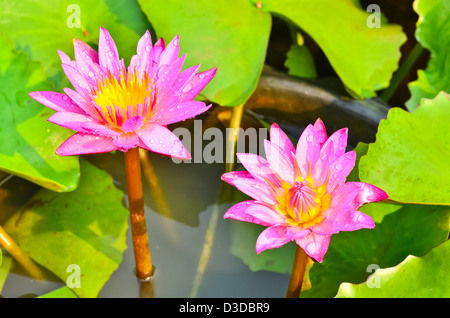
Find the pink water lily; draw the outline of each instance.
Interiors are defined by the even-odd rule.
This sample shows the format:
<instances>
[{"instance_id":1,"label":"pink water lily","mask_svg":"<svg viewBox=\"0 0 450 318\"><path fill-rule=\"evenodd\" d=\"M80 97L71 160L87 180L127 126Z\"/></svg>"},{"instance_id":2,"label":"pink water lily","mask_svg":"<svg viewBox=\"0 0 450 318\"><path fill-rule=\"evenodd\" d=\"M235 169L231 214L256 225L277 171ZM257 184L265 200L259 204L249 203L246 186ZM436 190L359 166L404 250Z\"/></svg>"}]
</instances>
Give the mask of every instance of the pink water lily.
<instances>
[{"instance_id":1,"label":"pink water lily","mask_svg":"<svg viewBox=\"0 0 450 318\"><path fill-rule=\"evenodd\" d=\"M356 156L354 151L345 152L347 144L347 128L339 129L328 138L323 122L319 118L314 125L309 125L302 134L295 149L290 140L277 124L272 125L270 131L270 140L265 140L265 151L267 160L255 154L237 153L238 158L247 171L236 171L223 174L222 179L254 199L236 204L227 211L223 217L268 226L259 236L256 243L256 252L279 247L294 240L310 257L322 262L329 245L331 235L343 231L352 231L364 228L374 228L375 224L371 218L357 209L365 203L387 199L388 195L382 190L370 184L359 182L346 182L346 178L354 167Z\"/></svg>"},{"instance_id":2,"label":"pink water lily","mask_svg":"<svg viewBox=\"0 0 450 318\"><path fill-rule=\"evenodd\" d=\"M115 150L127 151L132 148L139 147L161 154L183 159L191 159L190 155L181 142L166 126L193 117L208 110L211 106L199 101L193 100L215 75L216 68L198 73L200 64L181 71L186 55L179 57L179 39L177 35L166 47L162 37L153 46L149 31L142 36L137 45L137 54L131 58L130 65L126 69L123 59L119 59L119 55L115 43L106 29L100 28L98 52L82 41L74 38L75 60L71 60L65 53L58 51L64 71L75 89L64 88L65 94L47 91L40 91L29 93L32 98L57 112L47 120L78 132L65 141L56 151L58 155L76 155L109 152Z\"/></svg>"}]
</instances>

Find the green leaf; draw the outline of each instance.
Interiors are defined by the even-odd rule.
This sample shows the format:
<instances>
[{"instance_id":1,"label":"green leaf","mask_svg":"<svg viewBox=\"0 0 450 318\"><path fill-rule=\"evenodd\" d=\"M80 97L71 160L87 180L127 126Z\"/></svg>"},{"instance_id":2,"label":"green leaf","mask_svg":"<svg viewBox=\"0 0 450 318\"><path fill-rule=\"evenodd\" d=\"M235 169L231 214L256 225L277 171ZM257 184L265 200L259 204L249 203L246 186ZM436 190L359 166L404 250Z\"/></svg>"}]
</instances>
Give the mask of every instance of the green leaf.
<instances>
[{"instance_id":1,"label":"green leaf","mask_svg":"<svg viewBox=\"0 0 450 318\"><path fill-rule=\"evenodd\" d=\"M80 297L96 297L109 277L118 267L122 260L122 255L126 247L126 235L128 223L128 211L122 204L123 193L114 187L112 179L108 174L81 159L81 169L82 175L79 186L75 191L60 194L43 189L34 196L30 201L18 214L17 218L13 218L6 223L5 228L12 236L14 234L19 245L34 260L54 273L64 282L73 278L74 270L68 270L69 265L78 265L80 272L80 289L76 285L72 290Z\"/></svg>"},{"instance_id":2,"label":"green leaf","mask_svg":"<svg viewBox=\"0 0 450 318\"><path fill-rule=\"evenodd\" d=\"M142 9L146 14L158 36L170 41L177 33L180 37L181 52L187 54L185 68L201 63L201 70L207 70L217 65L218 71L214 78L205 88L202 92L205 98L224 106L237 106L245 102L250 96L256 87L264 63L271 24L270 16L259 10L248 1L233 1L231 6L229 0L219 0L215 1L205 0L193 1L171 0L139 0Z\"/></svg>"},{"instance_id":3,"label":"green leaf","mask_svg":"<svg viewBox=\"0 0 450 318\"><path fill-rule=\"evenodd\" d=\"M356 297L367 298L371 297L392 298L446 298L450 297L450 290L448 287L450 283L450 276L448 273L448 260L450 257L450 241L447 241L430 250L427 254L422 257L409 256L401 263L395 267L376 270L368 283L364 283L357 285L346 283L341 285L336 297Z\"/></svg>"},{"instance_id":4,"label":"green leaf","mask_svg":"<svg viewBox=\"0 0 450 318\"><path fill-rule=\"evenodd\" d=\"M359 165L361 181L371 183L387 192L391 200L410 203L429 204L450 204L450 166L448 158L450 158L450 131L447 126L450 121L450 102L449 95L441 93L432 100L423 100L423 104L411 113L398 108L392 108L389 112L386 120L381 121L378 130L375 143L369 145L368 154L362 158Z\"/></svg>"},{"instance_id":5,"label":"green leaf","mask_svg":"<svg viewBox=\"0 0 450 318\"><path fill-rule=\"evenodd\" d=\"M386 20L381 16L381 28L370 29L367 24L368 13L364 11L351 0L322 0L312 2L308 0L273 0L261 1L261 9L255 0L236 0L231 3L226 0L189 2L180 0L138 0L141 6L159 36L170 39L179 34L182 51L187 53L187 67L201 62L204 70L217 65L218 71L215 77L202 93L206 98L223 106L236 106L245 102L255 89L264 63L271 25L271 15L282 16L308 33L319 45L346 86L357 95L361 97L375 97L375 91L387 87L400 57L399 49L406 39L399 26L388 25ZM154 10L163 6L164 10Z\"/></svg>"},{"instance_id":6,"label":"green leaf","mask_svg":"<svg viewBox=\"0 0 450 318\"><path fill-rule=\"evenodd\" d=\"M450 45L450 3L445 0L415 0L413 6L419 17L416 28L416 38L421 45L430 51L431 56L426 69L418 71L418 79L408 85L411 93L411 97L406 103L407 108L411 110L415 109L419 104L422 98L432 98L441 91L450 92L450 56L447 51Z\"/></svg>"},{"instance_id":7,"label":"green leaf","mask_svg":"<svg viewBox=\"0 0 450 318\"><path fill-rule=\"evenodd\" d=\"M64 286L60 288L46 294L40 296L37 298L78 298L76 294L68 287L66 286Z\"/></svg>"},{"instance_id":8,"label":"green leaf","mask_svg":"<svg viewBox=\"0 0 450 318\"><path fill-rule=\"evenodd\" d=\"M314 39L326 55L330 63L348 89L361 98L372 97L376 95L376 91L387 87L393 72L397 69L400 56L400 46L406 41L406 37L402 31L400 26L388 24L387 20L380 15L380 28L370 28L367 21L370 15L359 7L351 0L272 0L270 1L263 1L262 10L281 16L294 23Z\"/></svg>"},{"instance_id":9,"label":"green leaf","mask_svg":"<svg viewBox=\"0 0 450 318\"><path fill-rule=\"evenodd\" d=\"M27 97L29 92L39 90L54 90L54 86L47 82L41 64L37 62L30 62L26 53L15 50L13 45L0 33L0 169L19 176L54 191L70 191L77 187L79 176L79 168L78 157L62 157L55 154L55 149L74 132L51 123L45 120L55 112Z\"/></svg>"},{"instance_id":10,"label":"green leaf","mask_svg":"<svg viewBox=\"0 0 450 318\"><path fill-rule=\"evenodd\" d=\"M98 44L99 30L101 26L108 29L118 48L120 56L127 61L135 54L139 35L129 27L118 22L128 22L134 30L143 30L139 22L144 23L140 12L136 9L132 10L127 8L119 17L110 12L110 8L101 0L93 2L89 0L52 0L43 2L36 0L11 1L0 0L0 11L2 15L0 22L0 30L6 33L15 43L18 49L23 50L28 53L31 59L41 61L43 64L48 78L59 88L67 85L68 81L63 74L57 50L60 50L73 57L73 38L78 38L82 40L96 48ZM136 2L128 2L127 6L136 6ZM123 5L123 0L115 6ZM77 28L78 14L80 23ZM112 6L114 11L116 7Z\"/></svg>"},{"instance_id":11,"label":"green leaf","mask_svg":"<svg viewBox=\"0 0 450 318\"><path fill-rule=\"evenodd\" d=\"M0 262L0 294L2 290L5 282L10 271L13 263L13 259L9 256L5 255L3 258L2 262ZM2 257L1 256L1 249L0 252L0 261Z\"/></svg>"},{"instance_id":12,"label":"green leaf","mask_svg":"<svg viewBox=\"0 0 450 318\"><path fill-rule=\"evenodd\" d=\"M385 268L397 265L409 255L422 256L428 251L448 238L449 230L449 224L450 208L443 206L401 205L396 208L391 204L379 203L372 203L364 206L360 210L377 220L381 220L374 229L365 229L349 232L342 232L331 236L330 245L322 263L315 263L309 272L312 288L302 293L302 297L335 297L341 282L360 283L366 281L373 271L373 267Z\"/></svg>"},{"instance_id":13,"label":"green leaf","mask_svg":"<svg viewBox=\"0 0 450 318\"><path fill-rule=\"evenodd\" d=\"M288 74L294 76L305 78L316 78L317 74L314 63L314 59L309 49L305 45L301 45L293 44L287 54L287 58L284 65L288 68Z\"/></svg>"}]
</instances>

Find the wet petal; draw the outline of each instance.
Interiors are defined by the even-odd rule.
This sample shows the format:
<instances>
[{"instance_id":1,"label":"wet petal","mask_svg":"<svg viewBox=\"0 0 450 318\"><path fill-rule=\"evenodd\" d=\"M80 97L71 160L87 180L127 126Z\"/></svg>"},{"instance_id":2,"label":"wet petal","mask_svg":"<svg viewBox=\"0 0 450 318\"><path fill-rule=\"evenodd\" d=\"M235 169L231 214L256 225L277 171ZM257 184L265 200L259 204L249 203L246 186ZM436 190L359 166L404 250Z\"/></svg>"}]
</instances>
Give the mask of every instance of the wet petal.
<instances>
[{"instance_id":1,"label":"wet petal","mask_svg":"<svg viewBox=\"0 0 450 318\"><path fill-rule=\"evenodd\" d=\"M122 69L121 63L119 60L119 56L117 48L112 38L107 30L103 28L100 28L99 45L98 43L99 53L99 63L103 68L104 72L110 72L119 82Z\"/></svg>"},{"instance_id":2,"label":"wet petal","mask_svg":"<svg viewBox=\"0 0 450 318\"><path fill-rule=\"evenodd\" d=\"M229 172L222 175L222 180L234 186L242 192L246 194L256 200L270 204L277 204L276 198L267 184L263 182L253 178L247 171L232 171L234 172Z\"/></svg>"},{"instance_id":3,"label":"wet petal","mask_svg":"<svg viewBox=\"0 0 450 318\"><path fill-rule=\"evenodd\" d=\"M308 177L309 172L312 172L320 155L320 146L321 136L312 125L308 125L300 137L297 145L296 152L296 157L298 165L300 169L301 175L304 179Z\"/></svg>"},{"instance_id":4,"label":"wet petal","mask_svg":"<svg viewBox=\"0 0 450 318\"><path fill-rule=\"evenodd\" d=\"M62 156L77 155L89 154L110 152L118 149L114 146L112 138L106 137L97 136L88 134L80 133L76 133L67 139L56 151L57 154Z\"/></svg>"},{"instance_id":5,"label":"wet petal","mask_svg":"<svg viewBox=\"0 0 450 318\"><path fill-rule=\"evenodd\" d=\"M292 155L279 147L275 144L268 140L264 140L264 144L266 156L271 168L283 181L293 184L295 180L295 170Z\"/></svg>"},{"instance_id":6,"label":"wet petal","mask_svg":"<svg viewBox=\"0 0 450 318\"><path fill-rule=\"evenodd\" d=\"M270 224L257 219L252 216L245 213L246 209L257 202L254 200L250 200L248 201L244 201L234 205L230 208L227 211L224 215L225 220L226 219L235 219L235 220L247 222L266 226L269 226Z\"/></svg>"},{"instance_id":7,"label":"wet petal","mask_svg":"<svg viewBox=\"0 0 450 318\"><path fill-rule=\"evenodd\" d=\"M79 113L81 114L85 114L85 111L75 104L67 95L50 91L36 91L31 93L30 91L29 96L38 102L56 111L71 112Z\"/></svg>"},{"instance_id":8,"label":"wet petal","mask_svg":"<svg viewBox=\"0 0 450 318\"><path fill-rule=\"evenodd\" d=\"M179 53L179 37L177 34L174 39L167 45L163 51L160 56L159 63L160 65L169 64L173 63L178 57Z\"/></svg>"},{"instance_id":9,"label":"wet petal","mask_svg":"<svg viewBox=\"0 0 450 318\"><path fill-rule=\"evenodd\" d=\"M287 234L288 234L285 226L272 226L264 230L259 236L256 243L256 251L258 254L263 251L267 249L277 248L291 241Z\"/></svg>"},{"instance_id":10,"label":"wet petal","mask_svg":"<svg viewBox=\"0 0 450 318\"><path fill-rule=\"evenodd\" d=\"M275 123L271 125L270 130L270 141L275 144L286 153L289 154L295 154L295 148L292 143L288 136L284 133L276 123Z\"/></svg>"},{"instance_id":11,"label":"wet petal","mask_svg":"<svg viewBox=\"0 0 450 318\"><path fill-rule=\"evenodd\" d=\"M296 239L296 243L312 258L316 260L321 263L323 260L323 258L327 251L329 246L330 239L330 235L322 235L311 232L310 234L303 237L304 238Z\"/></svg>"},{"instance_id":12,"label":"wet petal","mask_svg":"<svg viewBox=\"0 0 450 318\"><path fill-rule=\"evenodd\" d=\"M186 120L194 117L206 111L212 107L212 105L207 106L204 102L196 101L189 101L180 104L176 104L170 105L166 110L161 110L157 113L152 116L151 121L162 125L167 125L178 122Z\"/></svg>"},{"instance_id":13,"label":"wet petal","mask_svg":"<svg viewBox=\"0 0 450 318\"><path fill-rule=\"evenodd\" d=\"M158 153L176 158L190 160L191 158L189 153L177 136L172 133L167 127L155 124L148 124L138 131L137 134L142 142L145 149Z\"/></svg>"},{"instance_id":14,"label":"wet petal","mask_svg":"<svg viewBox=\"0 0 450 318\"><path fill-rule=\"evenodd\" d=\"M144 122L144 117L140 116L135 116L125 121L125 122L122 127L122 129L125 133L134 132L135 132L143 126Z\"/></svg>"}]
</instances>

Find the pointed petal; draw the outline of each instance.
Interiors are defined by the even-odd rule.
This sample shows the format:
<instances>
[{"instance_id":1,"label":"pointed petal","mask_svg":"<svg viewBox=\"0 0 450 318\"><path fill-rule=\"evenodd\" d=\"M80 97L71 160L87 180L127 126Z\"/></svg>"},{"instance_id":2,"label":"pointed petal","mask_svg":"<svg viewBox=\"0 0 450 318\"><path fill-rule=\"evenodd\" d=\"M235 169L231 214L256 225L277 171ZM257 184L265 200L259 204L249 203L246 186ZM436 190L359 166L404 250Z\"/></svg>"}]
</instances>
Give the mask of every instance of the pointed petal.
<instances>
[{"instance_id":1,"label":"pointed petal","mask_svg":"<svg viewBox=\"0 0 450 318\"><path fill-rule=\"evenodd\" d=\"M178 58L180 46L179 48L179 37L177 34L172 41L168 44L162 52L160 56L159 64L162 65L166 64L170 64L172 63Z\"/></svg>"},{"instance_id":2,"label":"pointed petal","mask_svg":"<svg viewBox=\"0 0 450 318\"><path fill-rule=\"evenodd\" d=\"M76 62L71 60L69 56L65 53L59 50L57 50L58 56L59 54L60 59L63 64L67 64L75 68L77 67L76 64Z\"/></svg>"},{"instance_id":3,"label":"pointed petal","mask_svg":"<svg viewBox=\"0 0 450 318\"><path fill-rule=\"evenodd\" d=\"M70 112L74 112L84 114L85 112L72 101L67 95L50 91L36 91L31 93L30 91L29 96L38 102L56 111Z\"/></svg>"},{"instance_id":4,"label":"pointed petal","mask_svg":"<svg viewBox=\"0 0 450 318\"><path fill-rule=\"evenodd\" d=\"M68 112L57 112L50 117L49 116L48 121L63 127L74 130L75 131L81 131L82 129L81 124L85 122L92 122L93 120L90 116L83 114Z\"/></svg>"},{"instance_id":5,"label":"pointed petal","mask_svg":"<svg viewBox=\"0 0 450 318\"><path fill-rule=\"evenodd\" d=\"M246 214L251 216L258 220L262 223L273 225L278 225L283 224L287 222L286 216L263 204L255 203L247 208Z\"/></svg>"},{"instance_id":6,"label":"pointed petal","mask_svg":"<svg viewBox=\"0 0 450 318\"><path fill-rule=\"evenodd\" d=\"M91 99L87 98L83 95L82 95L75 91L69 88L63 88L64 92L76 103L83 112L89 115L99 121L103 121Z\"/></svg>"},{"instance_id":7,"label":"pointed petal","mask_svg":"<svg viewBox=\"0 0 450 318\"><path fill-rule=\"evenodd\" d=\"M277 248L291 241L291 237L288 237L288 233L285 226L273 226L264 230L259 236L256 243L256 251L258 254L263 251L267 249Z\"/></svg>"},{"instance_id":8,"label":"pointed petal","mask_svg":"<svg viewBox=\"0 0 450 318\"><path fill-rule=\"evenodd\" d=\"M98 82L101 82L104 77L107 76L101 69L98 63L98 53L88 45L82 41L78 39L74 39L74 49L77 67L77 69L85 78L89 82L92 87L96 86Z\"/></svg>"},{"instance_id":9,"label":"pointed petal","mask_svg":"<svg viewBox=\"0 0 450 318\"><path fill-rule=\"evenodd\" d=\"M151 118L151 122L163 125L167 125L178 122L188 119L192 118L206 111L212 107L212 104L206 106L206 104L202 102L198 101L183 102L185 103L171 105L167 108L159 111Z\"/></svg>"},{"instance_id":10,"label":"pointed petal","mask_svg":"<svg viewBox=\"0 0 450 318\"><path fill-rule=\"evenodd\" d=\"M330 193L336 188L344 184L348 175L354 167L356 158L356 152L351 151L342 155L331 165L330 170L330 176L327 187L327 192Z\"/></svg>"},{"instance_id":11,"label":"pointed petal","mask_svg":"<svg viewBox=\"0 0 450 318\"><path fill-rule=\"evenodd\" d=\"M142 142L145 149L154 152L180 159L186 159L190 161L191 157L189 153L177 136L172 133L167 127L161 125L155 124L148 124L139 130L137 134Z\"/></svg>"},{"instance_id":12,"label":"pointed petal","mask_svg":"<svg viewBox=\"0 0 450 318\"><path fill-rule=\"evenodd\" d=\"M323 258L327 251L329 246L330 235L322 235L311 232L309 235L307 235L300 239L296 239L297 244L312 258L316 260L321 263L323 260Z\"/></svg>"},{"instance_id":13,"label":"pointed petal","mask_svg":"<svg viewBox=\"0 0 450 318\"><path fill-rule=\"evenodd\" d=\"M247 222L261 225L266 226L270 226L271 224L262 221L250 215L246 214L246 212L247 208L251 206L257 202L254 200L250 200L248 201L244 201L234 205L230 208L227 211L224 215L225 220L226 219L235 219L235 220Z\"/></svg>"},{"instance_id":14,"label":"pointed petal","mask_svg":"<svg viewBox=\"0 0 450 318\"><path fill-rule=\"evenodd\" d=\"M255 178L259 180L264 181L268 180L273 184L281 187L281 183L272 170L267 160L255 154L249 153L236 153L239 160L249 173Z\"/></svg>"},{"instance_id":15,"label":"pointed petal","mask_svg":"<svg viewBox=\"0 0 450 318\"><path fill-rule=\"evenodd\" d=\"M162 53L165 47L165 44L163 38L159 38L156 42L153 48L154 54L154 59L155 63L159 64L160 60L161 53Z\"/></svg>"},{"instance_id":16,"label":"pointed petal","mask_svg":"<svg viewBox=\"0 0 450 318\"><path fill-rule=\"evenodd\" d=\"M264 140L264 144L266 156L271 168L283 181L287 182L292 185L295 180L295 170L292 155L289 153L285 152L285 150L280 148L275 144L268 140Z\"/></svg>"},{"instance_id":17,"label":"pointed petal","mask_svg":"<svg viewBox=\"0 0 450 318\"><path fill-rule=\"evenodd\" d=\"M215 66L214 68L197 74L187 83L182 87L179 93L180 95L180 101L184 101L193 100L203 89L212 79L216 73L217 69Z\"/></svg>"},{"instance_id":18,"label":"pointed petal","mask_svg":"<svg viewBox=\"0 0 450 318\"><path fill-rule=\"evenodd\" d=\"M276 198L267 184L255 179L246 171L232 171L222 175L222 180L234 186L242 192L246 194L256 200L270 204L277 204Z\"/></svg>"},{"instance_id":19,"label":"pointed petal","mask_svg":"<svg viewBox=\"0 0 450 318\"><path fill-rule=\"evenodd\" d=\"M110 152L111 151L117 150L117 147L113 145L112 138L96 136L88 134L80 133L76 133L67 139L56 151L57 154L62 156L77 155L89 154Z\"/></svg>"},{"instance_id":20,"label":"pointed petal","mask_svg":"<svg viewBox=\"0 0 450 318\"><path fill-rule=\"evenodd\" d=\"M318 136L318 141L321 147L326 141L328 137L327 136L326 128L325 128L324 124L320 118L318 118L315 123L314 126Z\"/></svg>"},{"instance_id":21,"label":"pointed petal","mask_svg":"<svg viewBox=\"0 0 450 318\"><path fill-rule=\"evenodd\" d=\"M347 207L347 210L356 210L362 205L366 203L379 201L387 199L388 195L382 190L370 184L362 182L347 182L336 190L332 196L331 203L331 207Z\"/></svg>"},{"instance_id":22,"label":"pointed petal","mask_svg":"<svg viewBox=\"0 0 450 318\"><path fill-rule=\"evenodd\" d=\"M307 178L310 171L314 171L315 166L320 154L320 144L321 136L317 132L313 125L308 125L302 134L298 142L296 149L296 157L299 169L303 178Z\"/></svg>"},{"instance_id":23,"label":"pointed petal","mask_svg":"<svg viewBox=\"0 0 450 318\"><path fill-rule=\"evenodd\" d=\"M122 69L121 63L119 60L119 56L117 48L112 38L107 30L101 27L100 30L99 42L98 46L99 50L99 63L102 67L107 74L108 70L119 82Z\"/></svg>"},{"instance_id":24,"label":"pointed petal","mask_svg":"<svg viewBox=\"0 0 450 318\"><path fill-rule=\"evenodd\" d=\"M281 149L283 149L285 153L290 154L295 154L295 148L292 143L288 136L284 133L276 123L275 123L271 125L270 130L270 141L275 144Z\"/></svg>"},{"instance_id":25,"label":"pointed petal","mask_svg":"<svg viewBox=\"0 0 450 318\"><path fill-rule=\"evenodd\" d=\"M91 86L83 76L79 73L77 69L74 68L67 64L62 64L62 67L66 75L73 86L77 92L81 94L84 98L88 99L91 95L90 94L91 90L97 87L91 87Z\"/></svg>"}]
</instances>

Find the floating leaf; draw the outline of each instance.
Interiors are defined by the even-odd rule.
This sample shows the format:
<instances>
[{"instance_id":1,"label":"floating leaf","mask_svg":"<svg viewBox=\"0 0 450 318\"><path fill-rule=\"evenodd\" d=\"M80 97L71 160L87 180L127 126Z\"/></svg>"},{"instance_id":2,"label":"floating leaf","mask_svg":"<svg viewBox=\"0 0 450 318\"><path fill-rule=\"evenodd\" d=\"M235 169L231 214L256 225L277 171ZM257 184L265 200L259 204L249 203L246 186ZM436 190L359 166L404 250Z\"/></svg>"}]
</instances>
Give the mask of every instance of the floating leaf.
<instances>
[{"instance_id":1,"label":"floating leaf","mask_svg":"<svg viewBox=\"0 0 450 318\"><path fill-rule=\"evenodd\" d=\"M9 256L3 256L3 260L1 254L2 254L0 250L0 294L2 290L7 277L11 269L13 261L11 257Z\"/></svg>"},{"instance_id":2,"label":"floating leaf","mask_svg":"<svg viewBox=\"0 0 450 318\"><path fill-rule=\"evenodd\" d=\"M202 62L202 71L218 65L218 71L214 78L201 93L208 99L225 106L236 106L245 102L256 87L264 62L270 30L271 22L270 16L260 11L248 1L233 1L232 4L226 0L211 1L207 0L194 1L166 0L138 0L141 6L155 30L158 36L169 40L179 33L181 51L187 53L186 67L192 66ZM154 8L165 8L160 10Z\"/></svg>"},{"instance_id":3,"label":"floating leaf","mask_svg":"<svg viewBox=\"0 0 450 318\"><path fill-rule=\"evenodd\" d=\"M450 204L450 143L450 131L447 126L450 121L450 96L442 92L432 100L423 100L423 104L411 113L398 108L394 108L390 110L386 120L381 120L375 143L369 145L368 154L362 158L359 165L361 181L371 183L387 192L392 200L401 202L427 204Z\"/></svg>"},{"instance_id":4,"label":"floating leaf","mask_svg":"<svg viewBox=\"0 0 450 318\"><path fill-rule=\"evenodd\" d=\"M30 62L25 52L15 51L13 44L0 34L0 169L19 176L54 191L68 191L76 188L79 176L79 170L78 157L63 157L55 155L55 149L74 132L51 123L45 120L55 112L27 97L29 92L39 90L53 90L53 85L46 81L41 64L37 62Z\"/></svg>"},{"instance_id":5,"label":"floating leaf","mask_svg":"<svg viewBox=\"0 0 450 318\"><path fill-rule=\"evenodd\" d=\"M415 109L419 104L422 98L432 98L441 91L450 92L450 54L448 54L448 49L450 45L450 3L446 0L415 0L413 6L419 17L416 28L416 38L421 45L430 51L431 56L426 69L418 71L418 79L408 85L411 93L411 97L406 103L407 108L411 110Z\"/></svg>"},{"instance_id":6,"label":"floating leaf","mask_svg":"<svg viewBox=\"0 0 450 318\"><path fill-rule=\"evenodd\" d=\"M206 0L190 2L179 0L139 0L140 5L159 36L170 39L179 33L182 50L187 52L187 66L195 65L201 61L207 61L203 66L204 70L217 65L218 71L214 79L202 92L206 98L224 106L236 106L245 102L252 94L257 84L264 63L271 26L271 14L281 16L300 27L317 42L346 86L359 97L375 97L375 91L387 87L392 74L396 70L400 56L399 48L406 39L399 26L388 25L385 19L381 17L381 28L370 29L367 24L368 13L364 11L351 0L315 0L271 0L261 1L237 0L232 2L225 0L210 1Z\"/></svg>"},{"instance_id":7,"label":"floating leaf","mask_svg":"<svg viewBox=\"0 0 450 318\"><path fill-rule=\"evenodd\" d=\"M66 286L64 286L60 288L46 294L40 296L37 298L78 298L76 294L68 287Z\"/></svg>"},{"instance_id":8,"label":"floating leaf","mask_svg":"<svg viewBox=\"0 0 450 318\"><path fill-rule=\"evenodd\" d=\"M314 63L314 59L309 49L305 45L301 45L293 44L287 54L285 65L288 69L288 74L294 76L305 78L316 78L317 74Z\"/></svg>"},{"instance_id":9,"label":"floating leaf","mask_svg":"<svg viewBox=\"0 0 450 318\"><path fill-rule=\"evenodd\" d=\"M79 186L75 191L60 194L44 189L37 193L23 209L18 213L17 217L8 221L5 227L11 235L15 235L19 245L31 258L57 275L64 283L75 273L76 267L70 269L69 265L78 266L80 275L80 286L71 289L80 297L96 297L102 287L113 271L117 269L122 260L122 254L126 247L126 234L128 222L128 212L122 203L123 193L115 188L111 177L105 172L81 159L81 169L82 175Z\"/></svg>"},{"instance_id":10,"label":"floating leaf","mask_svg":"<svg viewBox=\"0 0 450 318\"><path fill-rule=\"evenodd\" d=\"M41 61L44 66L47 76L59 89L68 83L61 68L61 62L56 50L61 50L73 58L73 38L78 38L96 47L98 41L100 26L108 29L123 57L127 62L136 51L137 42L142 34L138 34L127 26L119 23L124 21L123 16L117 17L102 0L95 1L95 6L90 0L52 0L43 2L35 0L12 1L0 0L0 11L3 17L0 21L0 30L6 33L15 43L17 48L28 53L31 59ZM132 28L137 29L136 22L143 20L137 10L128 9L122 14L129 13L128 19L132 22ZM136 2L126 2L128 6L136 6ZM126 1L123 0L114 5L118 6ZM111 5L114 11L117 7Z\"/></svg>"},{"instance_id":11,"label":"floating leaf","mask_svg":"<svg viewBox=\"0 0 450 318\"><path fill-rule=\"evenodd\" d=\"M364 283L357 285L346 283L341 285L336 297L351 297L372 298L376 297L387 298L446 298L450 297L450 290L448 287L450 283L450 276L448 272L448 259L450 259L450 241L447 241L430 250L427 254L422 257L409 256L401 263L395 267L376 270L368 283Z\"/></svg>"}]
</instances>

